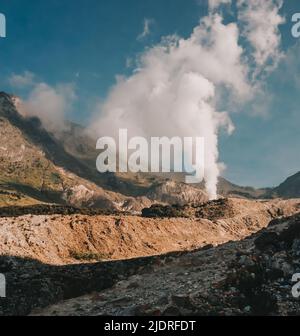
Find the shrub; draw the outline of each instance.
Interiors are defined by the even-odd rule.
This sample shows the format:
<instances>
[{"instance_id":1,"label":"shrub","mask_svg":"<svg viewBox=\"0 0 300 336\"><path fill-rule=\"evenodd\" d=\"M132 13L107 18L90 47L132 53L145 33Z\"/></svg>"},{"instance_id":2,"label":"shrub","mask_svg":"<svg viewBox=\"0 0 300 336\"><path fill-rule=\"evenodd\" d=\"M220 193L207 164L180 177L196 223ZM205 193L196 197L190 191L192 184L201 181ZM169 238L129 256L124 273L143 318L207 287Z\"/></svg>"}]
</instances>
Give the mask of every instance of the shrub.
<instances>
[{"instance_id":1,"label":"shrub","mask_svg":"<svg viewBox=\"0 0 300 336\"><path fill-rule=\"evenodd\" d=\"M157 204L153 205L149 208L144 208L142 211L142 217L153 218L163 218L182 217L187 217L184 206L177 205L169 206L170 205L165 206L160 204Z\"/></svg>"}]
</instances>

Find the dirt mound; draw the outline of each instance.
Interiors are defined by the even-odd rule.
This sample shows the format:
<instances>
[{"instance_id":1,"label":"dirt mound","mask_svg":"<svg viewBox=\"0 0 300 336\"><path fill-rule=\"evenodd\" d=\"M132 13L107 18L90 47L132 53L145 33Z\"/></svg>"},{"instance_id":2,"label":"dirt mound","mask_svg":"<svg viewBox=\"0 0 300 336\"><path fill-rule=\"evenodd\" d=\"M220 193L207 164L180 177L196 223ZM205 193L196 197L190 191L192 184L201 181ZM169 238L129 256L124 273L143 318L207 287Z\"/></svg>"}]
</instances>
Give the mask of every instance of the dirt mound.
<instances>
[{"instance_id":1,"label":"dirt mound","mask_svg":"<svg viewBox=\"0 0 300 336\"><path fill-rule=\"evenodd\" d=\"M216 200L206 202L190 203L181 205L181 204L168 205L158 204L154 204L149 207L142 210L142 217L155 218L200 218L209 220L214 222L223 219L235 218L239 216L244 216L249 213L253 214L253 211L256 207L259 211L262 207L263 201L253 201L240 199L221 198ZM279 201L273 200L275 201L266 202L269 214L272 217L277 218L284 215L284 209L277 205Z\"/></svg>"},{"instance_id":2,"label":"dirt mound","mask_svg":"<svg viewBox=\"0 0 300 336\"><path fill-rule=\"evenodd\" d=\"M225 213L223 218L211 220L203 218L149 218L122 214L108 215L94 214L92 210L86 210L87 214L77 213L78 209L67 207L50 207L45 210L63 214L41 215L27 215L16 217L6 217L0 218L0 247L1 255L11 255L30 258L51 264L62 264L84 262L90 261L123 259L161 254L173 251L191 250L209 244L221 244L231 240L237 240L242 239L266 226L279 213L286 215L291 215L298 211L298 200L262 202L234 199L230 199L234 213L234 217L228 217ZM37 207L35 211L45 211L44 207ZM215 203L211 203L215 209Z\"/></svg>"},{"instance_id":3,"label":"dirt mound","mask_svg":"<svg viewBox=\"0 0 300 336\"><path fill-rule=\"evenodd\" d=\"M234 202L228 199L219 199L204 204L198 208L196 213L196 217L208 219L213 221L222 218L229 218L233 217L237 214L234 210Z\"/></svg>"}]
</instances>

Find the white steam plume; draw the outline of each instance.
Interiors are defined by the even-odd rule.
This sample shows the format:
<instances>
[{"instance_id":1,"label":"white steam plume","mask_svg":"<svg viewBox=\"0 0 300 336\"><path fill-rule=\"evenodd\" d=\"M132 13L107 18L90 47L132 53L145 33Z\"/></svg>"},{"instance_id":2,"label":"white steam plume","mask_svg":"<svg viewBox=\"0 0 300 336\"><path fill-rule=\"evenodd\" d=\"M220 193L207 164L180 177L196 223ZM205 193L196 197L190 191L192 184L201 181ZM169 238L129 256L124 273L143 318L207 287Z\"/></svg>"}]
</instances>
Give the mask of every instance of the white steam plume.
<instances>
[{"instance_id":1,"label":"white steam plume","mask_svg":"<svg viewBox=\"0 0 300 336\"><path fill-rule=\"evenodd\" d=\"M31 72L26 72L22 75L12 75L9 80L12 87L19 88L31 87L29 93L26 99L22 100L18 100L16 107L21 114L26 117L39 117L43 127L49 131L56 133L65 129L66 114L70 111L72 104L76 98L76 96L72 84L60 84L55 87L50 86L46 83L34 81L35 77Z\"/></svg>"},{"instance_id":2,"label":"white steam plume","mask_svg":"<svg viewBox=\"0 0 300 336\"><path fill-rule=\"evenodd\" d=\"M243 36L250 44L253 50L253 58L256 68L254 72L255 77L263 72L266 73L274 69L277 65L282 56L280 49L281 41L281 37L279 29L279 25L284 23L284 18L279 13L280 10L283 4L283 0L237 0L238 12L238 19L241 26Z\"/></svg>"},{"instance_id":3,"label":"white steam plume","mask_svg":"<svg viewBox=\"0 0 300 336\"><path fill-rule=\"evenodd\" d=\"M226 112L218 112L215 107L214 100L217 88L225 86L235 94L244 97L248 95L250 88L247 82L247 68L241 60L242 50L238 44L238 30L236 24L223 25L221 16L215 14L203 19L188 39L182 39L175 37L165 39L163 43L145 52L140 61L140 67L131 77L120 80L111 91L106 101L100 106L101 116L92 124L99 136L107 135L116 136L119 128L127 128L130 136L194 136L203 136L205 140L205 175L206 189L212 199L217 197L216 185L219 174L218 155L218 130L220 126L228 126L229 131L233 130L232 124Z\"/></svg>"},{"instance_id":4,"label":"white steam plume","mask_svg":"<svg viewBox=\"0 0 300 336\"><path fill-rule=\"evenodd\" d=\"M63 84L59 85L55 88L51 87L44 83L39 83L30 94L28 98L24 103L24 108L28 116L37 116L41 121L44 127L48 130L54 132L58 131L63 129L66 118L66 113L71 109L71 104L75 98L75 96L72 85L67 84Z\"/></svg>"},{"instance_id":5,"label":"white steam plume","mask_svg":"<svg viewBox=\"0 0 300 336\"><path fill-rule=\"evenodd\" d=\"M143 136L147 137L156 136L203 136L205 140L205 179L206 189L212 199L217 197L217 182L221 167L218 161L218 132L220 127L227 126L229 133L234 129L227 112L219 112L216 107L216 101L225 90L229 99L235 99L241 101L251 98L258 85L258 74L262 73L269 64L275 64L280 54L280 36L278 32L278 25L283 21L278 13L281 6L281 1L238 0L239 17L241 21L237 23L224 24L221 16L217 13L220 5L231 1L223 0L213 1L209 1L210 9L208 16L202 19L189 38L185 39L174 36L165 38L161 44L145 51L135 72L128 78L120 78L116 85L112 88L105 102L98 107L98 118L92 122L98 136L108 135L117 137L118 128L127 128L130 136ZM244 49L238 44L241 38L246 39L251 45L254 51L253 56L254 62L247 54L248 49ZM239 28L244 32L241 36Z\"/></svg>"}]
</instances>

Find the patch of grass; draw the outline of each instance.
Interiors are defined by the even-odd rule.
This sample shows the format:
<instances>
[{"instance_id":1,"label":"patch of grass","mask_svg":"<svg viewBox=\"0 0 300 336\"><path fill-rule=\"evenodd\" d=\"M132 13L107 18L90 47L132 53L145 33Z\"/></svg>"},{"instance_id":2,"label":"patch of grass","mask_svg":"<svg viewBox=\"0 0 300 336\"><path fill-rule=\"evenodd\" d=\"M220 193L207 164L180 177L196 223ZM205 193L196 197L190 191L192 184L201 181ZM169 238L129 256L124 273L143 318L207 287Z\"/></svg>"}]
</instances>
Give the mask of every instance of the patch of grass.
<instances>
[{"instance_id":1,"label":"patch of grass","mask_svg":"<svg viewBox=\"0 0 300 336\"><path fill-rule=\"evenodd\" d=\"M71 251L69 256L79 261L101 261L105 260L109 258L109 256L103 253L82 252L77 251Z\"/></svg>"},{"instance_id":2,"label":"patch of grass","mask_svg":"<svg viewBox=\"0 0 300 336\"><path fill-rule=\"evenodd\" d=\"M51 181L55 184L58 184L62 182L61 176L57 173L56 172L54 173L52 172L50 176Z\"/></svg>"}]
</instances>

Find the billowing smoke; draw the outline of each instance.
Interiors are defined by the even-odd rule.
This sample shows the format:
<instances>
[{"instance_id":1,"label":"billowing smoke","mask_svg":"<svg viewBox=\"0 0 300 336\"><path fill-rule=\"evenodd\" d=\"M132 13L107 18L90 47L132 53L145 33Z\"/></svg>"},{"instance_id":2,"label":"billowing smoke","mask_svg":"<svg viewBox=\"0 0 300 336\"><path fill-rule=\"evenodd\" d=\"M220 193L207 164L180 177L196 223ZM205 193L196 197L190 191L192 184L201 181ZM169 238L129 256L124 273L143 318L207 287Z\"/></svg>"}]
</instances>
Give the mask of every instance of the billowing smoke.
<instances>
[{"instance_id":1,"label":"billowing smoke","mask_svg":"<svg viewBox=\"0 0 300 336\"><path fill-rule=\"evenodd\" d=\"M283 0L238 0L237 2L239 10L238 19L242 28L242 34L250 44L252 48L252 55L255 67L254 75L260 75L261 71L266 72L270 71L276 67L282 56L280 50L281 38L279 30L279 25L284 23L284 18L278 13L283 4Z\"/></svg>"},{"instance_id":2,"label":"billowing smoke","mask_svg":"<svg viewBox=\"0 0 300 336\"><path fill-rule=\"evenodd\" d=\"M50 131L55 132L63 130L65 123L67 113L70 109L72 103L75 98L75 94L71 85L60 85L55 88L51 87L44 83L39 83L33 90L26 101L24 101L23 108L27 116L37 116L41 121L44 128Z\"/></svg>"},{"instance_id":3,"label":"billowing smoke","mask_svg":"<svg viewBox=\"0 0 300 336\"><path fill-rule=\"evenodd\" d=\"M145 52L140 61L139 69L129 78L121 79L111 91L106 101L100 106L101 116L93 126L99 131L98 135L110 135L115 136L119 128L127 128L130 135L147 137L156 136L189 136L193 137L200 136L205 137L205 176L206 188L211 198L215 198L217 194L216 186L220 171L218 161L218 131L220 126L227 126L228 130L232 131L233 127L227 113L217 111L215 107L216 90L221 86L226 87L239 96L247 96L250 90L247 80L247 68L241 60L242 50L238 44L238 30L236 24L223 25L221 16L214 14L202 20L188 39L181 39L177 37L170 37L161 44Z\"/></svg>"},{"instance_id":4,"label":"billowing smoke","mask_svg":"<svg viewBox=\"0 0 300 336\"><path fill-rule=\"evenodd\" d=\"M64 130L68 112L69 112L76 97L73 86L70 84L60 84L54 87L51 86L43 82L37 82L34 75L30 72L27 71L19 75L14 74L10 77L9 82L13 88L22 89L28 89L28 94L25 99L18 101L17 108L22 115L26 117L39 117L43 127L49 131L57 133Z\"/></svg>"},{"instance_id":5,"label":"billowing smoke","mask_svg":"<svg viewBox=\"0 0 300 336\"><path fill-rule=\"evenodd\" d=\"M265 37L268 41L262 41L261 31L259 18L263 15L263 10L257 7L255 0L250 0L250 7L246 6L243 0L239 0L239 7L242 12L241 17L243 28L235 23L224 24L221 16L218 12L218 6L230 2L226 0L217 1L210 0L210 12L207 17L202 19L189 38L185 39L175 36L164 38L161 44L146 50L140 59L136 71L128 78L119 78L117 83L111 90L107 98L98 108L98 116L92 125L98 136L117 136L118 128L127 128L130 135L147 137L156 136L201 136L205 138L205 182L207 191L212 199L217 197L217 183L221 165L218 161L218 134L220 127L226 127L229 133L233 131L234 127L226 111L218 111L216 102L221 92L226 92L228 98L242 101L252 96L255 85L252 81L250 62L239 42L242 37L239 29L243 29L244 35L252 45L256 62L261 66L277 55L277 32L278 24L282 22L278 15L280 3L271 7L267 5L261 6L265 11L272 9L272 15L266 16L275 19L268 23L272 26ZM254 28L254 35L249 31ZM254 15L257 9L260 14ZM251 23L252 17L256 22ZM263 3L273 2L267 0ZM248 14L252 15L246 20Z\"/></svg>"}]
</instances>

